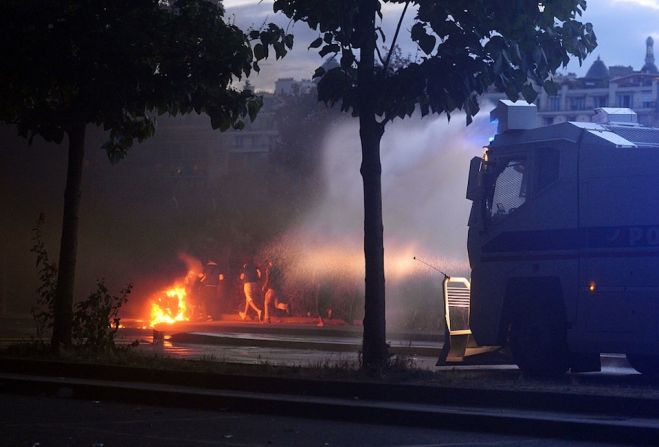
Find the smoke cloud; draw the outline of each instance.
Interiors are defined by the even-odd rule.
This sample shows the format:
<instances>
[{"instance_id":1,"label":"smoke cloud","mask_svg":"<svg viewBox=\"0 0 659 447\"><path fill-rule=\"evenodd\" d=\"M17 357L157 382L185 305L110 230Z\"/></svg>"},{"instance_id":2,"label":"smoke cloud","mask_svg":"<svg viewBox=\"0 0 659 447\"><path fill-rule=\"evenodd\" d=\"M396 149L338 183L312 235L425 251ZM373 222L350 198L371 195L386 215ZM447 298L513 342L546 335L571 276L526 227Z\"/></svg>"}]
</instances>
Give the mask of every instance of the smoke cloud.
<instances>
[{"instance_id":1,"label":"smoke cloud","mask_svg":"<svg viewBox=\"0 0 659 447\"><path fill-rule=\"evenodd\" d=\"M414 260L415 256L452 275L468 274L466 251L466 225L470 203L464 198L469 162L474 155L480 155L494 129L483 116L465 129L463 116L454 116L449 125L444 117L411 118L388 125L382 142L383 192L388 319L390 327L436 327L441 311L441 274ZM151 145L135 148L128 160L111 167L98 147L104 136L96 131L90 134L83 196L76 297L87 296L96 278L104 278L112 291L132 282L136 286L122 314L139 317L145 314L149 297L192 270L200 271L199 261L177 258L177 253L182 251L198 257L206 257L189 238L207 231L199 226L201 212L187 213L173 208L168 178L162 172L159 138L155 138ZM363 204L362 181L359 171L361 156L358 128L355 120L340 120L329 129L322 142L322 193L292 225L257 258L275 257L281 265L287 282L285 293L290 296L296 314L313 314L321 310L323 301L329 302L336 317L359 321L363 308L364 257L363 252ZM0 217L0 243L3 253L10 253L0 265L0 299L9 312L27 312L32 304L37 281L30 251L30 230L38 213L45 210L48 220L44 232L49 250L56 261L65 171L65 148L42 144L30 147L3 128L7 136L1 156L0 196L12 211ZM227 277L237 305L240 301L236 270ZM265 226L272 216L260 212ZM287 206L283 196L280 206Z\"/></svg>"},{"instance_id":2,"label":"smoke cloud","mask_svg":"<svg viewBox=\"0 0 659 447\"><path fill-rule=\"evenodd\" d=\"M467 222L471 202L464 199L470 159L481 154L490 137L495 131L484 112L476 118L473 124L465 128L463 116L454 116L449 124L444 116L400 120L388 125L382 141L382 183L388 318L390 326L413 327L421 316L431 314L435 322L441 312L441 274L412 258L416 257L451 275L467 275L469 270L466 248ZM330 131L323 142L323 171L324 193L314 207L279 240L269 248L269 255L278 256L285 266L289 282L302 281L331 282L335 289L354 290L363 295L364 260L363 247L363 199L362 180L359 172L361 157L358 123L353 120L339 125ZM347 307L352 308L354 303L348 303Z\"/></svg>"}]
</instances>

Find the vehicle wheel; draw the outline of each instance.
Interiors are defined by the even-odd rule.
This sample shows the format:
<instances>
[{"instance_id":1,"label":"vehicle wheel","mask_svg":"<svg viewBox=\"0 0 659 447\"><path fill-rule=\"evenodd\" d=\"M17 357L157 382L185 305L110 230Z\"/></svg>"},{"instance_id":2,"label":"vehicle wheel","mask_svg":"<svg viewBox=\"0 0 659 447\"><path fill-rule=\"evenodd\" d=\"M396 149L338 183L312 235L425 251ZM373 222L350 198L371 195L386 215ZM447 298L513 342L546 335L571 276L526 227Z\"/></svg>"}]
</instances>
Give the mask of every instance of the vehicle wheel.
<instances>
[{"instance_id":1,"label":"vehicle wheel","mask_svg":"<svg viewBox=\"0 0 659 447\"><path fill-rule=\"evenodd\" d=\"M569 356L566 337L566 325L564 319L559 311L553 311L546 306L539 305L532 308L528 306L524 309L518 309L511 322L510 331L510 347L516 363L523 372L535 376L558 376L564 374L569 368Z\"/></svg>"},{"instance_id":2,"label":"vehicle wheel","mask_svg":"<svg viewBox=\"0 0 659 447\"><path fill-rule=\"evenodd\" d=\"M626 355L627 359L633 368L644 375L659 376L659 356L655 355L648 355L627 353Z\"/></svg>"}]
</instances>

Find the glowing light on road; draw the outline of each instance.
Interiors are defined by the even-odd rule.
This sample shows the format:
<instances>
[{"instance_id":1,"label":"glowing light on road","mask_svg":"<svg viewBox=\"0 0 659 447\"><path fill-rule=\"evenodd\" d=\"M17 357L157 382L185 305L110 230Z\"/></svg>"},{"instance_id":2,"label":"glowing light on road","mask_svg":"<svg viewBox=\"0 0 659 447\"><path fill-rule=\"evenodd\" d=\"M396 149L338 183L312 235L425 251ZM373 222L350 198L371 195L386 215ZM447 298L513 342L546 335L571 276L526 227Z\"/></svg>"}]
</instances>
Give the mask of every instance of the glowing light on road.
<instances>
[{"instance_id":1,"label":"glowing light on road","mask_svg":"<svg viewBox=\"0 0 659 447\"><path fill-rule=\"evenodd\" d=\"M171 324L176 322L185 321L189 321L188 308L186 300L188 294L185 287L178 285L164 291L152 300L150 313L149 326L153 327L158 324L163 323Z\"/></svg>"}]
</instances>

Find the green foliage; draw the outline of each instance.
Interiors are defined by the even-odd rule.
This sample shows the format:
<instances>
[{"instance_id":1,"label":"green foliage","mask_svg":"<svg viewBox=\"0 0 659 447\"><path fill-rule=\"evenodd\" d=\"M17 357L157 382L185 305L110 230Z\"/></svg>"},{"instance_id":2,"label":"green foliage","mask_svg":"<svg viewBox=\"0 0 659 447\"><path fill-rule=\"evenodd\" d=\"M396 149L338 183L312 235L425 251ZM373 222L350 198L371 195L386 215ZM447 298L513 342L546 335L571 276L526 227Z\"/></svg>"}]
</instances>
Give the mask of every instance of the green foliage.
<instances>
[{"instance_id":1,"label":"green foliage","mask_svg":"<svg viewBox=\"0 0 659 447\"><path fill-rule=\"evenodd\" d=\"M42 228L45 223L45 216L40 214L32 231L32 245L30 252L35 254L36 258L36 266L40 284L37 290L37 297L36 304L32 307L31 312L35 322L37 339L42 340L53 327L54 307L54 301L57 278L57 267L55 263L50 261L47 250L44 243L42 233Z\"/></svg>"},{"instance_id":2,"label":"green foliage","mask_svg":"<svg viewBox=\"0 0 659 447\"><path fill-rule=\"evenodd\" d=\"M283 13L294 22L304 22L319 34L309 47L317 49L320 56L332 55L340 58L340 66L327 70L316 70L319 99L330 104L340 103L341 110L359 116L363 158L361 168L364 186L365 313L364 320L364 368L379 374L386 367L385 300L380 143L386 124L394 119L411 116L418 108L423 116L433 113L450 115L455 109L464 111L468 125L479 110L478 97L493 85L515 101L522 96L529 101L535 100L538 87L551 88L551 77L557 68L568 63L571 55L582 61L597 44L591 25L577 21L586 6L586 0L417 0L334 0L274 0L274 11ZM407 64L390 65L404 17L410 5L417 12L409 31L411 39L417 43L423 55ZM392 41L388 43L382 27L383 3L404 5ZM390 46L389 54L384 58L378 48L386 43Z\"/></svg>"},{"instance_id":3,"label":"green foliage","mask_svg":"<svg viewBox=\"0 0 659 447\"><path fill-rule=\"evenodd\" d=\"M559 67L567 65L571 56L581 61L596 47L596 39L591 24L577 21L586 7L586 0L553 0L540 3L536 0L414 0L372 1L373 10L382 18L382 3L410 4L416 12L410 32L411 39L416 42L422 53L416 60L392 70L388 65L388 57L375 66L375 83L369 86L377 115L385 122L411 115L418 105L423 116L430 113L450 113L457 109L465 112L468 124L479 109L477 97L493 85L514 101L521 97L534 102L539 88L552 89L551 76ZM374 35L365 35L358 22L359 3L348 0L328 2L321 0L275 0L273 10L282 12L294 21L302 21L321 34L309 47L319 49L319 55L340 54L340 66L325 73L321 70L314 75L322 77L319 84L319 99L329 103L341 103L341 109L357 115L361 106L357 78L360 61L358 51L367 39L380 40L383 45L386 36L378 26Z\"/></svg>"},{"instance_id":4,"label":"green foliage","mask_svg":"<svg viewBox=\"0 0 659 447\"><path fill-rule=\"evenodd\" d=\"M76 303L73 319L73 339L76 344L92 352L104 352L115 349L114 337L119 328L120 320L118 314L121 307L126 301L132 289L132 284L121 290L118 295L111 295L108 290L103 280L97 280L97 290L89 295L86 300Z\"/></svg>"},{"instance_id":5,"label":"green foliage","mask_svg":"<svg viewBox=\"0 0 659 447\"><path fill-rule=\"evenodd\" d=\"M37 135L58 144L75 124L94 123L109 131L109 139L104 146L112 162L121 159L135 140L141 141L153 135L156 127L155 115L164 114L208 113L214 129L243 128L246 116L253 120L263 101L251 91L235 89L236 81L259 69L259 61L269 56L268 48L272 47L277 58L283 57L293 44L293 38L274 24L246 33L224 19L224 10L220 2L203 0L74 0L45 2L40 0L4 0L0 9L0 50L6 63L0 65L0 121L16 124L20 134L30 140Z\"/></svg>"},{"instance_id":6,"label":"green foliage","mask_svg":"<svg viewBox=\"0 0 659 447\"><path fill-rule=\"evenodd\" d=\"M294 38L273 24L246 33L225 20L221 2L213 0L3 0L0 6L0 51L4 63L0 65L0 122L16 124L19 134L30 141L38 135L51 142L61 143L66 133L69 138L69 153L60 256L61 275L54 300L56 310L52 343L54 347L70 344L72 295L74 288L78 213L83 161L85 129L90 123L108 130L109 138L103 146L112 162L121 160L135 141L141 142L155 133L157 115L167 114L207 113L214 129L243 128L245 118L254 119L262 105L262 99L251 90L234 88L242 78L259 69L259 62L268 56L268 48L272 47L277 58L283 57L292 46Z\"/></svg>"},{"instance_id":7,"label":"green foliage","mask_svg":"<svg viewBox=\"0 0 659 447\"><path fill-rule=\"evenodd\" d=\"M129 285L117 295L110 294L103 280L97 280L97 290L84 300L76 303L73 319L73 336L75 344L86 349L91 352L106 352L115 348L114 337L119 327L120 320L118 313L131 291L133 285ZM41 213L32 231L32 237L33 245L30 251L35 254L37 271L40 283L37 289L38 294L36 304L32 309L32 314L35 321L37 340L41 341L53 327L54 317L54 301L57 278L57 267L55 263L51 262L43 239L42 227L45 223L45 217Z\"/></svg>"}]
</instances>

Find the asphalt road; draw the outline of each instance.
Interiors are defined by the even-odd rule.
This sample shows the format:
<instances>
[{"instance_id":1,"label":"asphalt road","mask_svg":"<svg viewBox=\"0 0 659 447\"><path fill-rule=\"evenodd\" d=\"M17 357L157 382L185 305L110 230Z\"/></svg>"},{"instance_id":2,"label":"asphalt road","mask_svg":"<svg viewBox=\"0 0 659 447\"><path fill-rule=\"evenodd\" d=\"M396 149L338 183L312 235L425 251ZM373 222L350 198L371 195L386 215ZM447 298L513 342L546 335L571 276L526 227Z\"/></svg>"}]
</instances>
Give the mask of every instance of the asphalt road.
<instances>
[{"instance_id":1,"label":"asphalt road","mask_svg":"<svg viewBox=\"0 0 659 447\"><path fill-rule=\"evenodd\" d=\"M78 446L101 447L122 446L230 446L234 447L267 446L307 447L320 446L353 446L357 447L380 446L415 447L492 446L503 447L510 446L533 447L556 446L607 446L603 444L479 433L413 428L390 425L385 421L379 425L247 414L227 411L205 411L71 399L64 388L58 397L43 397L0 394L0 445L21 447Z\"/></svg>"},{"instance_id":2,"label":"asphalt road","mask_svg":"<svg viewBox=\"0 0 659 447\"><path fill-rule=\"evenodd\" d=\"M335 365L356 367L358 363L358 352L361 348L362 337L361 328L353 326L327 326L319 328L312 324L279 324L265 325L252 322L227 322L182 323L158 326L158 330L164 332L166 339L162 345L152 345L152 330L129 327L119 331L117 339L118 343L130 343L137 339L141 342L137 349L147 354L156 354L181 358L214 360L234 363L306 366L328 366ZM403 349L430 351L431 355L405 354L405 359L419 368L434 369L441 346L441 335L432 333L392 333L389 339L391 346ZM171 342L169 336L182 333L203 335L202 339L189 342Z\"/></svg>"}]
</instances>

